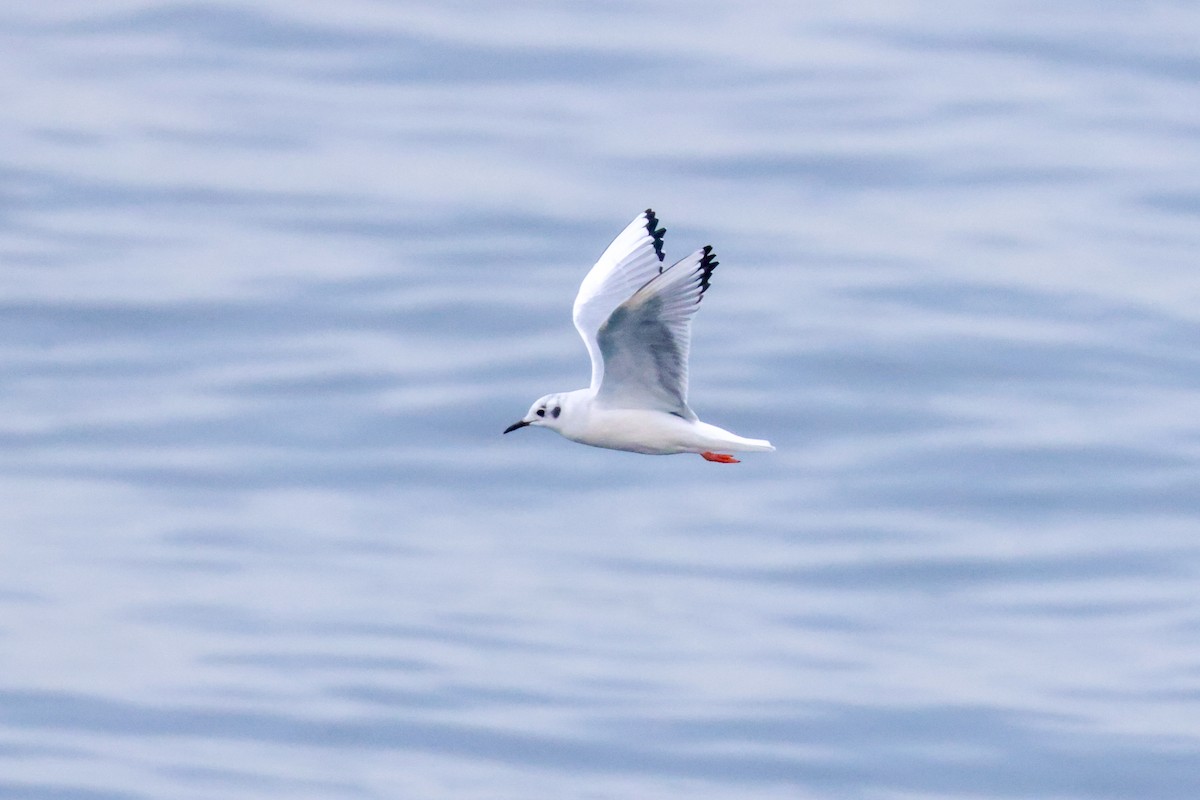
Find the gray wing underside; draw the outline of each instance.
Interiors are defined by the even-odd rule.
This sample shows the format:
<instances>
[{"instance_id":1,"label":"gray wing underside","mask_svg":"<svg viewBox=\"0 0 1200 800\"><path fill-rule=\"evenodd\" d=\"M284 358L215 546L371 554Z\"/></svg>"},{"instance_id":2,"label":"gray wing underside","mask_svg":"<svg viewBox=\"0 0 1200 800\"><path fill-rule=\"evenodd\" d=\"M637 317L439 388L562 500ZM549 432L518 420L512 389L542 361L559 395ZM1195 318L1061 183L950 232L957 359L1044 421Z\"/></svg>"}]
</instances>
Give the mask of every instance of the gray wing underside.
<instances>
[{"instance_id":1,"label":"gray wing underside","mask_svg":"<svg viewBox=\"0 0 1200 800\"><path fill-rule=\"evenodd\" d=\"M596 399L609 407L648 408L675 414L689 420L697 418L687 404L691 322L718 263L712 255L712 247L705 247L670 267L652 279L614 310L598 331L597 341L604 361L604 375Z\"/></svg>"}]
</instances>

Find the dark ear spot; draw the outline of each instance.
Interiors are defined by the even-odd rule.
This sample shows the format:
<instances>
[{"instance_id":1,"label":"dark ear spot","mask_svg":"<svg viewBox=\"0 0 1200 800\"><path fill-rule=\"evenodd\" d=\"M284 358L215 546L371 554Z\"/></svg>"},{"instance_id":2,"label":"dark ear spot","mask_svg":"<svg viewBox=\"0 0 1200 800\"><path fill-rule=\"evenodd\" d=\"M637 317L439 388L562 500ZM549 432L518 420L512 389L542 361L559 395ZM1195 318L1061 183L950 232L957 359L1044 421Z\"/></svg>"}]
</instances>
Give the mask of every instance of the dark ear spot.
<instances>
[{"instance_id":1,"label":"dark ear spot","mask_svg":"<svg viewBox=\"0 0 1200 800\"><path fill-rule=\"evenodd\" d=\"M561 411L561 406L556 406L552 411L552 416L557 419L560 415Z\"/></svg>"}]
</instances>

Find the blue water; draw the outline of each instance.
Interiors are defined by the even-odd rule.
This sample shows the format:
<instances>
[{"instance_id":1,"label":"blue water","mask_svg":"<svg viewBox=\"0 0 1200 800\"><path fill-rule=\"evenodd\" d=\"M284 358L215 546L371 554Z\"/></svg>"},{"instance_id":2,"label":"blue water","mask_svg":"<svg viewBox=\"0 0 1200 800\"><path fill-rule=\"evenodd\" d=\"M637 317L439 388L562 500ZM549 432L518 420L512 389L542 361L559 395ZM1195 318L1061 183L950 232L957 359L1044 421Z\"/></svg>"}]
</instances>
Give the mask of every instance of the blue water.
<instances>
[{"instance_id":1,"label":"blue water","mask_svg":"<svg viewBox=\"0 0 1200 800\"><path fill-rule=\"evenodd\" d=\"M111 800L178 798L923 798L1197 798L1200 791L1200 13L1193 3L844 4L820 10L763 2L650 4L163 3L62 1L0 11L0 798ZM732 466L589 449L537 430L499 435L539 395L586 385L589 367L568 315L579 280L610 238L647 205L664 220L668 259L710 242L722 262L694 330L691 403L704 419L779 447Z\"/></svg>"}]
</instances>

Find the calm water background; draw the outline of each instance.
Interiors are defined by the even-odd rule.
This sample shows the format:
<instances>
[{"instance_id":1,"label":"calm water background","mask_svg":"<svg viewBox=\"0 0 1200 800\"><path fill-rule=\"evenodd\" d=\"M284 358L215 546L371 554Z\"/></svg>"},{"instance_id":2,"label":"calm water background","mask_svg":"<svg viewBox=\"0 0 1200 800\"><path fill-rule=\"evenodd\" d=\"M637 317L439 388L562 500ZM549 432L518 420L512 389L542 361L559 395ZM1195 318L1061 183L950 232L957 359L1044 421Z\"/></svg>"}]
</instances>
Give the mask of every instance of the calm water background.
<instances>
[{"instance_id":1,"label":"calm water background","mask_svg":"<svg viewBox=\"0 0 1200 800\"><path fill-rule=\"evenodd\" d=\"M1195 3L847 3L823 11L765 2L609 3L155 2L62 0L0 9L0 798L44 798L1196 798L1200 792L1200 15ZM666 223L668 258L712 242L722 263L694 334L692 401L703 418L779 446L735 467L586 449L539 430L499 436L542 393L584 386L589 371L568 308L582 275L615 233L649 204Z\"/></svg>"}]
</instances>

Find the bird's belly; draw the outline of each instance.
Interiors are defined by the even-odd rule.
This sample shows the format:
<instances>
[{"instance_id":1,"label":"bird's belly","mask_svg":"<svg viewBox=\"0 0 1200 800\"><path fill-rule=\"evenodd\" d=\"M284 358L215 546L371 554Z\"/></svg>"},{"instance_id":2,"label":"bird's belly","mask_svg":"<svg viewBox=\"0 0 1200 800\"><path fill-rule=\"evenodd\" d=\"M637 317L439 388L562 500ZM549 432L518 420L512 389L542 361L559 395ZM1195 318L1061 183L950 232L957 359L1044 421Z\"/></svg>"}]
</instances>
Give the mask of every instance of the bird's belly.
<instances>
[{"instance_id":1,"label":"bird's belly","mask_svg":"<svg viewBox=\"0 0 1200 800\"><path fill-rule=\"evenodd\" d=\"M592 414L588 420L588 424L578 431L563 431L566 437L580 443L598 447L648 454L675 454L694 450L694 444L690 442L693 423L672 414L656 411L614 409Z\"/></svg>"}]
</instances>

